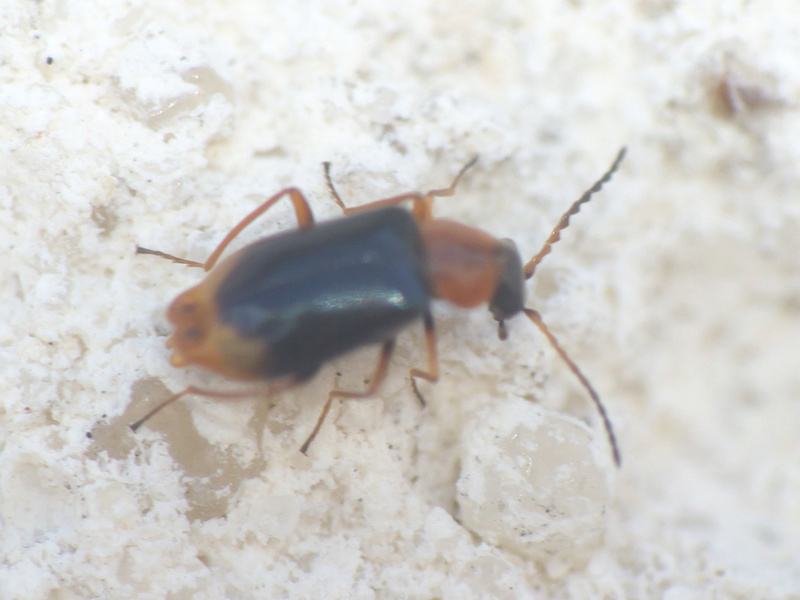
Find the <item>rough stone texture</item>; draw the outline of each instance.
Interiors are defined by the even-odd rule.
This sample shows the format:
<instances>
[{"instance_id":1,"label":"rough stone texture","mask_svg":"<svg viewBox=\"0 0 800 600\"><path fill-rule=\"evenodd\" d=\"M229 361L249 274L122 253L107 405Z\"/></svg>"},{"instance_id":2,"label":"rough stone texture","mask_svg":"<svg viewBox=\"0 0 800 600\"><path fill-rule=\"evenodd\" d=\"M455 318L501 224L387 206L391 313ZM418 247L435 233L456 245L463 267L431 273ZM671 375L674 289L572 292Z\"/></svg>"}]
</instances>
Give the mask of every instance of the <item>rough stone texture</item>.
<instances>
[{"instance_id":1,"label":"rough stone texture","mask_svg":"<svg viewBox=\"0 0 800 600\"><path fill-rule=\"evenodd\" d=\"M415 0L379 3L271 1L189 2L9 1L0 10L0 382L0 599L129 598L445 598L797 598L800 587L800 380L799 173L800 15L794 1L470 2ZM310 385L272 399L223 402L191 398L167 409L134 436L125 428L153 403L191 384L230 390L220 377L173 368L167 363L165 305L202 274L133 252L136 244L203 260L228 230L268 195L290 184L305 190L319 219L338 216L324 186L320 162L329 159L340 194L352 205L410 190L443 186L475 152L482 156L454 197L437 202L438 213L516 240L524 256L533 255L564 209L604 170L623 143L630 155L615 180L577 216L529 286L530 300L601 393L617 429L624 462L619 473L608 465L596 411L572 376L526 318L510 321L510 341L499 342L490 315L436 306L442 377L437 385L420 384L429 406L421 411L405 375L426 360L420 327L402 337L390 377L376 400L336 405L306 459L298 453L332 384L357 390L374 367L373 348L329 365ZM589 423L596 433L590 452L613 491L605 504L605 533L585 565L550 572L488 534L482 539L460 524L456 499L467 426L506 399L524 399ZM289 206L277 208L242 235L243 242L293 225Z\"/></svg>"}]
</instances>

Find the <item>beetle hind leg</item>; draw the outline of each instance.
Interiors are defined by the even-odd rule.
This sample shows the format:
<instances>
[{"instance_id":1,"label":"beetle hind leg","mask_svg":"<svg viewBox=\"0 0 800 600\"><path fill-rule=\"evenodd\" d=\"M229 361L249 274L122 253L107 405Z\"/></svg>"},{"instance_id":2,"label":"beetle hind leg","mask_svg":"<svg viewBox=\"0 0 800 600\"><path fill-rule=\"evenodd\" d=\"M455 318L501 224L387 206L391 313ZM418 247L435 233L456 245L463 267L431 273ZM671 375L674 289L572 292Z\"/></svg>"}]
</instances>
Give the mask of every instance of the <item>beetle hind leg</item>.
<instances>
[{"instance_id":1,"label":"beetle hind leg","mask_svg":"<svg viewBox=\"0 0 800 600\"><path fill-rule=\"evenodd\" d=\"M207 272L211 270L225 249L239 234L245 228L264 213L283 197L288 197L292 202L299 228L307 228L314 224L314 218L307 200L299 189L291 187L282 190L275 194L249 214L232 229L220 243L205 262L192 261L162 252L137 246L136 254L148 254L158 256L176 263L192 267L202 268Z\"/></svg>"},{"instance_id":2,"label":"beetle hind leg","mask_svg":"<svg viewBox=\"0 0 800 600\"><path fill-rule=\"evenodd\" d=\"M364 399L373 396L387 375L389 363L395 347L395 340L389 340L383 344L377 367L373 376L366 390L361 392L338 390L331 391L312 432L300 448L300 453L307 454L308 449L318 433L326 417L335 398L343 398Z\"/></svg>"},{"instance_id":3,"label":"beetle hind leg","mask_svg":"<svg viewBox=\"0 0 800 600\"><path fill-rule=\"evenodd\" d=\"M204 267L204 263L189 260L156 250L145 248L137 245L135 254L141 254L152 255L169 260L178 264L182 264L191 267L202 268Z\"/></svg>"},{"instance_id":4,"label":"beetle hind leg","mask_svg":"<svg viewBox=\"0 0 800 600\"><path fill-rule=\"evenodd\" d=\"M208 390L191 386L178 393L173 395L166 400L158 404L141 418L130 425L131 430L135 433L140 427L152 417L166 407L183 397L192 395L197 396L202 396L222 400L240 399L251 398L264 394L271 395L285 390L295 385L296 381L287 381L283 383L269 386L266 390L250 390L230 392L223 392Z\"/></svg>"}]
</instances>

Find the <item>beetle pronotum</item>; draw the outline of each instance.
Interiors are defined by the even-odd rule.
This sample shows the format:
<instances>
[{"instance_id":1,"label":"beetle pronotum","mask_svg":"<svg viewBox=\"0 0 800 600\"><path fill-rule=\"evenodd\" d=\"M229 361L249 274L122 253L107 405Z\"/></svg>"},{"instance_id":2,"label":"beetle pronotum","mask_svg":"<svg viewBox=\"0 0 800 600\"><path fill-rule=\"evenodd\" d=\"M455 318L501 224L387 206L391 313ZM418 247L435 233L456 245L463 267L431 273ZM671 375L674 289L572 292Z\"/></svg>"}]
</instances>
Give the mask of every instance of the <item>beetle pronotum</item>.
<instances>
[{"instance_id":1,"label":"beetle pronotum","mask_svg":"<svg viewBox=\"0 0 800 600\"><path fill-rule=\"evenodd\" d=\"M536 310L525 306L525 283L574 216L611 177L625 156L624 147L606 172L562 216L540 250L524 266L514 244L508 240L500 240L476 228L433 217L433 198L453 195L461 177L477 157L462 168L448 188L403 194L355 207L346 207L331 182L328 163L324 163L327 184L344 217L317 224L304 195L296 188L285 188L271 197L233 228L204 263L138 247L137 253L155 255L211 273L201 283L179 295L168 309L167 316L176 329L167 342L173 366L199 365L235 380L277 382L270 391L274 393L310 379L327 360L368 344L382 345L376 370L364 391L331 390L313 430L300 449L304 454L316 436L335 398L367 398L374 394L386 376L398 332L420 317L424 325L428 358L427 369L411 368L409 377L437 381L439 374L434 323L430 310L430 299L444 299L459 307L470 308L486 303L497 322L500 339L506 339L505 320L521 312L538 327L590 395L602 418L617 466L621 458L608 414L591 384L557 341ZM217 263L224 250L241 231L285 196L292 201L299 227L255 241ZM190 386L161 403L131 426L134 431L158 411L182 397L192 394L224 399L254 396L254 392L216 392ZM410 212L397 206L410 201Z\"/></svg>"}]
</instances>

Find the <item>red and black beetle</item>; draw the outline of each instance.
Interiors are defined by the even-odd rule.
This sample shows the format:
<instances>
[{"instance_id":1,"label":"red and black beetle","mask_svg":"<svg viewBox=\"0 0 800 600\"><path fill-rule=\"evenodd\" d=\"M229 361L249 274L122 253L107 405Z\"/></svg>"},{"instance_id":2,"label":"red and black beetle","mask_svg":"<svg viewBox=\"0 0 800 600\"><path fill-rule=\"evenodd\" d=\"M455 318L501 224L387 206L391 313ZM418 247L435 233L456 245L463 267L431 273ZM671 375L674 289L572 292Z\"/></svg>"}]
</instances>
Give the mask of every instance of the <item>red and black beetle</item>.
<instances>
[{"instance_id":1,"label":"red and black beetle","mask_svg":"<svg viewBox=\"0 0 800 600\"><path fill-rule=\"evenodd\" d=\"M285 188L270 198L231 230L204 264L137 246L138 254L154 254L181 264L212 271L201 283L178 296L168 309L167 317L176 329L166 344L173 352L170 362L175 366L199 365L235 380L277 382L273 391L295 385L312 377L325 361L367 344L382 344L376 371L365 391L331 391L313 430L300 449L304 454L319 431L334 398L365 398L374 394L385 377L398 333L420 317L425 328L428 356L427 370L411 369L410 377L436 381L439 375L434 324L430 309L431 299L442 299L465 309L486 303L498 324L500 338L506 338L505 321L522 311L541 331L593 398L603 420L617 466L621 460L610 420L595 390L545 325L538 312L525 306L525 282L579 209L611 178L626 154L622 148L608 171L564 213L539 252L524 266L514 244L468 226L432 216L433 198L452 195L461 176L478 158L465 165L448 188L421 193L413 192L350 208L344 205L330 180L329 163L325 163L326 181L345 217L317 224L304 195L296 188ZM266 237L241 249L216 264L224 250L241 231L283 197L292 200L299 228ZM252 392L223 393L190 387L164 401L131 426L135 430L160 409L189 394L223 398L253 396ZM411 201L411 212L397 206Z\"/></svg>"}]
</instances>

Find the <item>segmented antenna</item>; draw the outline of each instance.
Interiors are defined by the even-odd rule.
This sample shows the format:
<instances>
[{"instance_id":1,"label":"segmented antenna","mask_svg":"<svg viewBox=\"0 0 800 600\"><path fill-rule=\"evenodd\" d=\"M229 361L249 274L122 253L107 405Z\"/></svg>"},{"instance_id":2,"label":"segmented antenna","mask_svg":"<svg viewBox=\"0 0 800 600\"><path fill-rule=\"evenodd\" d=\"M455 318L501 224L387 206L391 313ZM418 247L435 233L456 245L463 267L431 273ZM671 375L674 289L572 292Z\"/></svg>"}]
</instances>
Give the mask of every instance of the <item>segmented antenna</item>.
<instances>
[{"instance_id":1,"label":"segmented antenna","mask_svg":"<svg viewBox=\"0 0 800 600\"><path fill-rule=\"evenodd\" d=\"M613 163L600 179L595 182L579 199L572 204L566 212L562 215L557 224L543 245L541 249L524 267L524 272L526 280L532 277L538 264L545 256L551 252L551 246L560 239L560 232L570 225L570 217L578 213L582 205L588 202L596 192L600 191L603 185L609 181L618 168L625 156L627 147L623 147L618 153Z\"/></svg>"}]
</instances>

